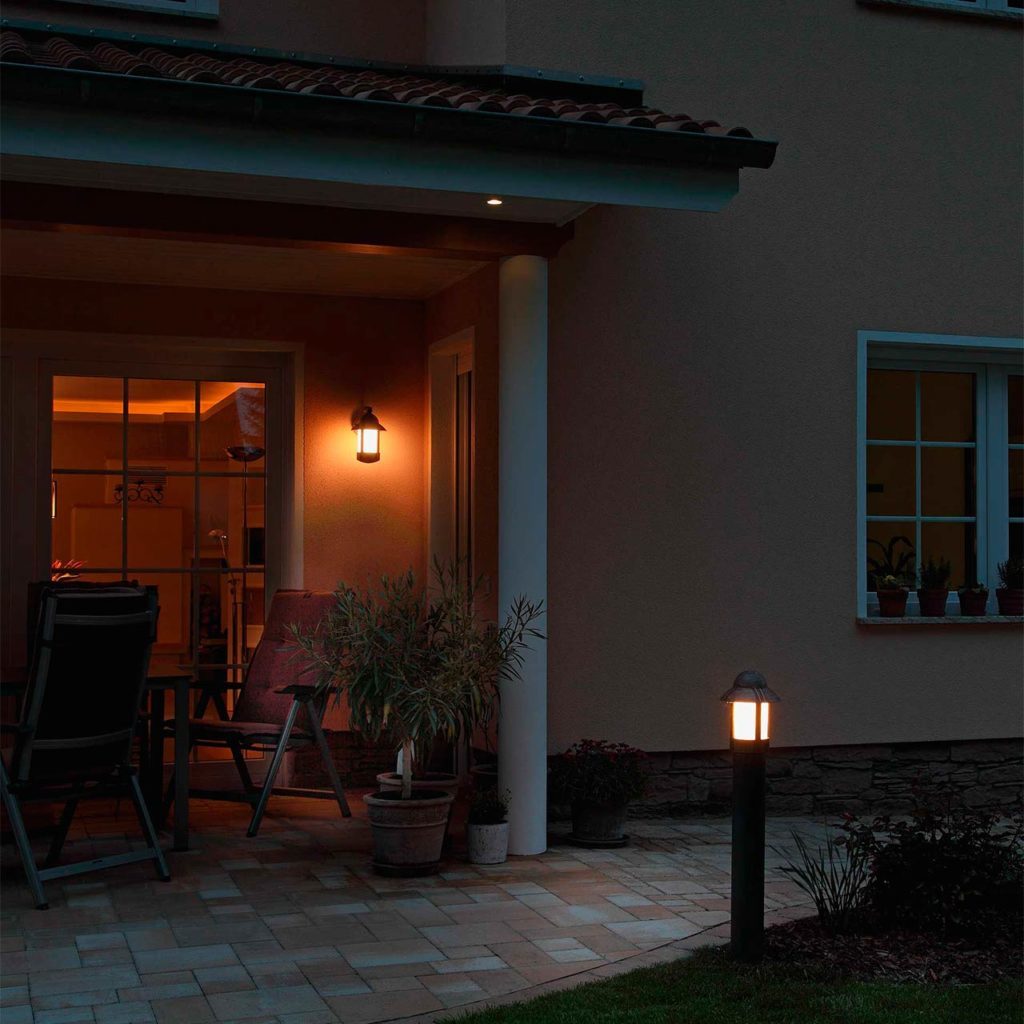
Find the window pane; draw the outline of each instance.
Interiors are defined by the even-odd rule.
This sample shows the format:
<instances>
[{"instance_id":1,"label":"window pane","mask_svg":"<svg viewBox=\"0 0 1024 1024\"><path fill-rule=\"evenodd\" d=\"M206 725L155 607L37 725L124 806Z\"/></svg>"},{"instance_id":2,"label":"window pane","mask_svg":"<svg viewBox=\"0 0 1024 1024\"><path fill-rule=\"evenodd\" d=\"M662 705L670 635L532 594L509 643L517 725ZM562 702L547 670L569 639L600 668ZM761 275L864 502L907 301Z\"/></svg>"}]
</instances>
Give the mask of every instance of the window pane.
<instances>
[{"instance_id":1,"label":"window pane","mask_svg":"<svg viewBox=\"0 0 1024 1024\"><path fill-rule=\"evenodd\" d=\"M915 374L911 371L883 370L868 370L867 418L867 438L874 440L915 440Z\"/></svg>"},{"instance_id":2,"label":"window pane","mask_svg":"<svg viewBox=\"0 0 1024 1024\"><path fill-rule=\"evenodd\" d=\"M971 516L975 514L975 449L953 448L921 448L922 483L922 516Z\"/></svg>"},{"instance_id":3,"label":"window pane","mask_svg":"<svg viewBox=\"0 0 1024 1024\"><path fill-rule=\"evenodd\" d=\"M950 562L951 568L950 585L951 589L976 580L978 572L976 554L976 528L974 524L952 523L924 523L922 527L922 541L921 564L925 564L930 557L935 560L944 559Z\"/></svg>"},{"instance_id":4,"label":"window pane","mask_svg":"<svg viewBox=\"0 0 1024 1024\"><path fill-rule=\"evenodd\" d=\"M123 382L120 378L55 376L53 382L52 466L56 468L93 469L119 471L123 460Z\"/></svg>"},{"instance_id":5,"label":"window pane","mask_svg":"<svg viewBox=\"0 0 1024 1024\"><path fill-rule=\"evenodd\" d=\"M915 571L914 551L915 523L903 521L885 521L883 522L868 522L867 527L867 547L868 591L875 591L875 577L883 575L912 576Z\"/></svg>"},{"instance_id":6,"label":"window pane","mask_svg":"<svg viewBox=\"0 0 1024 1024\"><path fill-rule=\"evenodd\" d=\"M1011 449L1008 453L1008 513L1011 518L1024 518L1024 449Z\"/></svg>"},{"instance_id":7,"label":"window pane","mask_svg":"<svg viewBox=\"0 0 1024 1024\"><path fill-rule=\"evenodd\" d=\"M1024 557L1024 523L1011 523L1009 527L1009 557L1019 559Z\"/></svg>"},{"instance_id":8,"label":"window pane","mask_svg":"<svg viewBox=\"0 0 1024 1024\"><path fill-rule=\"evenodd\" d=\"M974 374L968 373L926 372L921 372L921 439L928 441L975 441L975 397Z\"/></svg>"},{"instance_id":9,"label":"window pane","mask_svg":"<svg viewBox=\"0 0 1024 1024\"><path fill-rule=\"evenodd\" d=\"M265 450L265 386L260 383L222 382L202 382L200 396L200 445L203 459L223 457L228 448L248 447L253 458L253 468L264 469L264 462L257 450Z\"/></svg>"},{"instance_id":10,"label":"window pane","mask_svg":"<svg viewBox=\"0 0 1024 1024\"><path fill-rule=\"evenodd\" d=\"M867 511L869 515L914 516L916 511L915 449L911 447L869 446L867 450Z\"/></svg>"},{"instance_id":11,"label":"window pane","mask_svg":"<svg viewBox=\"0 0 1024 1024\"><path fill-rule=\"evenodd\" d=\"M157 587L160 610L156 645L154 647L151 660L154 665L176 667L190 660L191 617L190 612L190 596L191 580L189 574L165 573L154 573L150 574L130 572L129 576L142 584Z\"/></svg>"},{"instance_id":12,"label":"window pane","mask_svg":"<svg viewBox=\"0 0 1024 1024\"><path fill-rule=\"evenodd\" d=\"M151 481L140 483L141 477L130 477L128 489L128 562L130 567L189 568L193 559L194 479L186 477L169 477L161 484L150 473Z\"/></svg>"},{"instance_id":13,"label":"window pane","mask_svg":"<svg viewBox=\"0 0 1024 1024\"><path fill-rule=\"evenodd\" d=\"M170 469L194 471L195 399L195 382L188 380L156 380L130 379L129 384L129 417L128 440L129 461L137 464L139 460L148 465L155 463Z\"/></svg>"},{"instance_id":14,"label":"window pane","mask_svg":"<svg viewBox=\"0 0 1024 1024\"><path fill-rule=\"evenodd\" d=\"M122 507L114 501L112 489L95 501L83 501L80 494L68 495L68 491L84 478L60 477L57 481L58 507L57 519L53 521L53 558L68 558L82 563L82 568L92 571L105 569L119 571L122 564ZM83 479L105 481L105 477Z\"/></svg>"},{"instance_id":15,"label":"window pane","mask_svg":"<svg viewBox=\"0 0 1024 1024\"><path fill-rule=\"evenodd\" d=\"M1008 435L1009 443L1014 444L1024 443L1024 377L1018 374L1008 376Z\"/></svg>"}]
</instances>

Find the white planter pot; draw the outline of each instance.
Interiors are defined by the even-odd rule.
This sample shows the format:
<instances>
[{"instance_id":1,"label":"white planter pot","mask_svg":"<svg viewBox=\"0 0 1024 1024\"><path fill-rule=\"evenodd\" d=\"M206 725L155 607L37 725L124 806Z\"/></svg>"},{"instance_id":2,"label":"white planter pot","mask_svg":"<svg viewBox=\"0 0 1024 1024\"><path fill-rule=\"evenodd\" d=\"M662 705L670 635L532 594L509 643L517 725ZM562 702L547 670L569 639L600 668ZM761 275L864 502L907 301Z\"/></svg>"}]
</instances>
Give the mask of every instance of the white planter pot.
<instances>
[{"instance_id":1,"label":"white planter pot","mask_svg":"<svg viewBox=\"0 0 1024 1024\"><path fill-rule=\"evenodd\" d=\"M467 824L467 839L469 859L472 864L500 864L507 860L509 824L505 822L498 824L483 825L479 824Z\"/></svg>"}]
</instances>

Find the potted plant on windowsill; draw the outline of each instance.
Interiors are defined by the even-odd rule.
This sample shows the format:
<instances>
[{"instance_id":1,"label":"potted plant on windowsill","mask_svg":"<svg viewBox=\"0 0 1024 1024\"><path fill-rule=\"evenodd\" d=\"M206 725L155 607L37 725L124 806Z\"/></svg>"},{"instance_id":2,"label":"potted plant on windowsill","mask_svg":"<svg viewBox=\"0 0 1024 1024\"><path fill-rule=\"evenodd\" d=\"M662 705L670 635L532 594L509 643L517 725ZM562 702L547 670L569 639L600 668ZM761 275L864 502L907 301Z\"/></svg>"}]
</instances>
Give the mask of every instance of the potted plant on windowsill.
<instances>
[{"instance_id":1,"label":"potted plant on windowsill","mask_svg":"<svg viewBox=\"0 0 1024 1024\"><path fill-rule=\"evenodd\" d=\"M470 862L476 864L501 864L507 859L508 843L508 795L500 792L494 786L477 791L470 807L467 824L467 847Z\"/></svg>"},{"instance_id":2,"label":"potted plant on windowsill","mask_svg":"<svg viewBox=\"0 0 1024 1024\"><path fill-rule=\"evenodd\" d=\"M551 768L551 786L554 799L571 803L573 828L569 838L574 844L598 848L624 846L629 843L624 830L629 803L643 794L646 787L647 776L643 763L646 756L643 751L625 744L594 740L582 740L557 757Z\"/></svg>"},{"instance_id":3,"label":"potted plant on windowsill","mask_svg":"<svg viewBox=\"0 0 1024 1024\"><path fill-rule=\"evenodd\" d=\"M542 606L519 596L501 624L478 619L473 602L480 582L463 583L458 565L435 565L435 584L429 592L417 583L412 570L399 577L383 576L378 590L359 591L341 582L336 589L332 607L313 631L292 630L299 655L309 663L318 687L336 703L347 699L352 727L374 742L389 741L402 752L402 786L365 797L373 839L375 869L382 874L410 876L432 873L438 868L453 792L415 786L418 755L426 754L436 741L470 734L490 721L500 683L517 677L529 639L544 637L532 624L542 615Z\"/></svg>"},{"instance_id":4,"label":"potted plant on windowsill","mask_svg":"<svg viewBox=\"0 0 1024 1024\"><path fill-rule=\"evenodd\" d=\"M949 581L951 574L951 566L949 561L939 557L937 562L931 556L920 570L920 584L917 592L921 616L929 617L943 617L945 613L949 590Z\"/></svg>"},{"instance_id":5,"label":"potted plant on windowsill","mask_svg":"<svg viewBox=\"0 0 1024 1024\"><path fill-rule=\"evenodd\" d=\"M997 601L1000 615L1015 616L1024 615L1024 558L1011 558L997 565L1001 586L996 592Z\"/></svg>"},{"instance_id":6,"label":"potted plant on windowsill","mask_svg":"<svg viewBox=\"0 0 1024 1024\"><path fill-rule=\"evenodd\" d=\"M966 584L958 590L958 594L961 612L961 616L966 617L984 616L986 613L989 594L988 588L983 583L975 582L971 584Z\"/></svg>"},{"instance_id":7,"label":"potted plant on windowsill","mask_svg":"<svg viewBox=\"0 0 1024 1024\"><path fill-rule=\"evenodd\" d=\"M880 617L904 617L908 596L908 587L913 579L916 554L912 542L905 536L895 535L884 546L879 540L869 540L868 549L878 548L879 557L874 558L869 555L867 559L869 582L869 589L874 589L877 597ZM902 546L905 550L897 551Z\"/></svg>"}]
</instances>

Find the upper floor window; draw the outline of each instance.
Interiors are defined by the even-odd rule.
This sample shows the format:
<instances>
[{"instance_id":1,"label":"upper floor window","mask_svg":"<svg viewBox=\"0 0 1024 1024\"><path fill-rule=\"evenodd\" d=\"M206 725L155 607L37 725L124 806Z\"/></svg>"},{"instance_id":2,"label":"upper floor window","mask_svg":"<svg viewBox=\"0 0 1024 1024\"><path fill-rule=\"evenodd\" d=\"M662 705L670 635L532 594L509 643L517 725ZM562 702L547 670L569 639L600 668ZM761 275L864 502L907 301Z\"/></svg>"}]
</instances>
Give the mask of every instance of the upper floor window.
<instances>
[{"instance_id":1,"label":"upper floor window","mask_svg":"<svg viewBox=\"0 0 1024 1024\"><path fill-rule=\"evenodd\" d=\"M219 0L60 0L60 2L82 4L90 6L106 7L158 13L177 14L188 17L207 18L216 18L219 13Z\"/></svg>"},{"instance_id":2,"label":"upper floor window","mask_svg":"<svg viewBox=\"0 0 1024 1024\"><path fill-rule=\"evenodd\" d=\"M945 10L992 15L999 17L1019 18L1024 12L1024 0L857 0L862 4L886 6L915 7L940 11Z\"/></svg>"},{"instance_id":3,"label":"upper floor window","mask_svg":"<svg viewBox=\"0 0 1024 1024\"><path fill-rule=\"evenodd\" d=\"M944 336L890 335L862 336L861 364L859 490L859 615L876 611L875 584L881 565L888 565L911 577L929 560L950 562L952 588L981 582L995 591L998 562L1024 554L1024 381L1020 342L1007 339L950 339Z\"/></svg>"}]
</instances>

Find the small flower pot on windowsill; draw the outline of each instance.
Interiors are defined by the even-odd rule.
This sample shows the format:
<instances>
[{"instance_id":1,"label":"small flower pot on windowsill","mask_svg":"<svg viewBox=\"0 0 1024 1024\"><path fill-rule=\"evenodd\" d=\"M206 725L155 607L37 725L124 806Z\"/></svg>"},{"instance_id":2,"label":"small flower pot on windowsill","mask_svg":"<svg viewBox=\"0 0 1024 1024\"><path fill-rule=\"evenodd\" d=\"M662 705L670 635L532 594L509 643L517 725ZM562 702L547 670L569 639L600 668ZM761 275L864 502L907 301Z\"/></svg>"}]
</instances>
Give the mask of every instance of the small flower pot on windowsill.
<instances>
[{"instance_id":1,"label":"small flower pot on windowsill","mask_svg":"<svg viewBox=\"0 0 1024 1024\"><path fill-rule=\"evenodd\" d=\"M905 617L908 598L908 591L902 587L897 589L880 589L876 592L878 601L879 613L880 617Z\"/></svg>"},{"instance_id":2,"label":"small flower pot on windowsill","mask_svg":"<svg viewBox=\"0 0 1024 1024\"><path fill-rule=\"evenodd\" d=\"M921 615L925 617L941 617L945 615L948 596L948 589L928 588L930 589L918 589L917 593Z\"/></svg>"},{"instance_id":3,"label":"small flower pot on windowsill","mask_svg":"<svg viewBox=\"0 0 1024 1024\"><path fill-rule=\"evenodd\" d=\"M987 589L963 589L958 592L960 607L960 613L962 617L976 617L986 615L989 594Z\"/></svg>"},{"instance_id":4,"label":"small flower pot on windowsill","mask_svg":"<svg viewBox=\"0 0 1024 1024\"><path fill-rule=\"evenodd\" d=\"M1024 615L1024 589L998 588L996 592L999 614L1006 616L1017 616Z\"/></svg>"}]
</instances>

